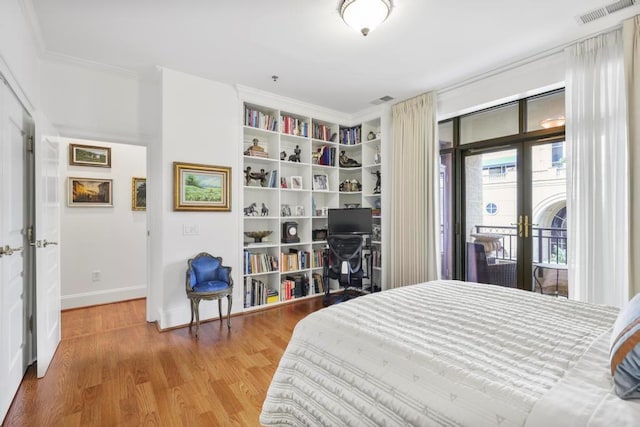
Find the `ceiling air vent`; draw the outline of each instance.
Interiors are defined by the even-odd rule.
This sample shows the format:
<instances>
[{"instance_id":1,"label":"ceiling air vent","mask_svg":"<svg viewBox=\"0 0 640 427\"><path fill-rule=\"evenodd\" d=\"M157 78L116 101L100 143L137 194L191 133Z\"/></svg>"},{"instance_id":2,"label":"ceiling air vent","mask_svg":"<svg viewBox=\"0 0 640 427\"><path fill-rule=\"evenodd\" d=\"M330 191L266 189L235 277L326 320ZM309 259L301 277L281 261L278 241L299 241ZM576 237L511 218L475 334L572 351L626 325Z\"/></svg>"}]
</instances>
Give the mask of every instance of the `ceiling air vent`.
<instances>
[{"instance_id":1,"label":"ceiling air vent","mask_svg":"<svg viewBox=\"0 0 640 427\"><path fill-rule=\"evenodd\" d=\"M638 0L621 0L610 4L576 17L576 20L581 24L585 24L596 20L604 17L610 14L634 5Z\"/></svg>"},{"instance_id":2,"label":"ceiling air vent","mask_svg":"<svg viewBox=\"0 0 640 427\"><path fill-rule=\"evenodd\" d=\"M388 95L381 97L372 101L371 104L376 105L382 104L382 103L390 101L394 99L394 98Z\"/></svg>"}]
</instances>

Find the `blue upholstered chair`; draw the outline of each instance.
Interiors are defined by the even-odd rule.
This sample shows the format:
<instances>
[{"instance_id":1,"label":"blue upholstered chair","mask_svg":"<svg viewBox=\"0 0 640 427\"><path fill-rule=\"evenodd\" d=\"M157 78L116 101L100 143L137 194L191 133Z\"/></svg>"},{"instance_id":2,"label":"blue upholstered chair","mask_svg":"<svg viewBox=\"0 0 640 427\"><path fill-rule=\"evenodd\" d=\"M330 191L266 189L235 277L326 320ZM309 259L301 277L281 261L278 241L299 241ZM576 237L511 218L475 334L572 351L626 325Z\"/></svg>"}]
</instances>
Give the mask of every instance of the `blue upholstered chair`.
<instances>
[{"instance_id":1,"label":"blue upholstered chair","mask_svg":"<svg viewBox=\"0 0 640 427\"><path fill-rule=\"evenodd\" d=\"M207 253L203 252L188 260L188 268L186 274L186 292L191 304L191 320L189 326L191 330L195 312L196 326L196 338L198 335L198 331L200 322L199 315L199 306L200 300L218 300L218 304L220 320L222 322L222 314L221 299L226 296L228 301L227 325L230 329L230 317L232 302L233 281L231 277L231 267L223 266L221 257L215 257Z\"/></svg>"}]
</instances>

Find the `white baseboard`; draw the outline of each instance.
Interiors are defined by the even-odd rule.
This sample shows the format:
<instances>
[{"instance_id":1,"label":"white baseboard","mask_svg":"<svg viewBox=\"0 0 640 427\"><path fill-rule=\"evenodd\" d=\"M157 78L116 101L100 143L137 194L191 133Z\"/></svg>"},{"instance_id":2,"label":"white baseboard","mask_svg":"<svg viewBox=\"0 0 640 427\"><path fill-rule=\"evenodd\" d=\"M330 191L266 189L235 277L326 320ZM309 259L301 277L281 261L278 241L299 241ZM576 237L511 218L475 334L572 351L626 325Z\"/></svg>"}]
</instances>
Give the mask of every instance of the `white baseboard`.
<instances>
[{"instance_id":1,"label":"white baseboard","mask_svg":"<svg viewBox=\"0 0 640 427\"><path fill-rule=\"evenodd\" d=\"M67 295L61 296L61 309L69 309L104 304L133 299L142 298L146 297L147 291L147 285L140 285L138 286L126 287L99 291Z\"/></svg>"}]
</instances>

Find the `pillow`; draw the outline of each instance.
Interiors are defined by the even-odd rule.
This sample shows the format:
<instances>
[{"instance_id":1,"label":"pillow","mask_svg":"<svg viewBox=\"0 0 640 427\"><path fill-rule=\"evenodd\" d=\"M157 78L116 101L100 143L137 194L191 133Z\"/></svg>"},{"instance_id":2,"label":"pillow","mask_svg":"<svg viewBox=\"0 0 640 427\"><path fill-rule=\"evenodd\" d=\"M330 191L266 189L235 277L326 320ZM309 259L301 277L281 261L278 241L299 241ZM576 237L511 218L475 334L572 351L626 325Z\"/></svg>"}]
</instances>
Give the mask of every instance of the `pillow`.
<instances>
[{"instance_id":1,"label":"pillow","mask_svg":"<svg viewBox=\"0 0 640 427\"><path fill-rule=\"evenodd\" d=\"M638 294L626 304L620 312L615 322L611 338L610 353L610 362L611 372L615 385L616 394L623 399L636 399L640 398L640 294Z\"/></svg>"}]
</instances>

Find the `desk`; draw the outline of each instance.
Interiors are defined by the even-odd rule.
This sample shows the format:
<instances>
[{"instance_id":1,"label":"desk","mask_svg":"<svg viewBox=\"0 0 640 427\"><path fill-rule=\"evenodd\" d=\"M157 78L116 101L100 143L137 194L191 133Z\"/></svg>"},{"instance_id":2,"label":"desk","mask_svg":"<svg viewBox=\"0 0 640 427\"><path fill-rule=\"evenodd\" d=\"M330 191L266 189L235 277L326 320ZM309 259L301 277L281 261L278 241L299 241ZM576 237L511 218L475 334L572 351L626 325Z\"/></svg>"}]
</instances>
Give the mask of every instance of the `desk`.
<instances>
[{"instance_id":1,"label":"desk","mask_svg":"<svg viewBox=\"0 0 640 427\"><path fill-rule=\"evenodd\" d=\"M541 295L543 292L542 283L538 279L537 274L540 269L547 269L556 271L556 283L555 296L559 295L558 289L559 283L559 272L568 270L567 264L556 264L538 263L534 263L533 273L534 283L535 283L533 291L535 292L535 286L539 287Z\"/></svg>"}]
</instances>

